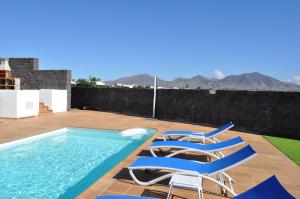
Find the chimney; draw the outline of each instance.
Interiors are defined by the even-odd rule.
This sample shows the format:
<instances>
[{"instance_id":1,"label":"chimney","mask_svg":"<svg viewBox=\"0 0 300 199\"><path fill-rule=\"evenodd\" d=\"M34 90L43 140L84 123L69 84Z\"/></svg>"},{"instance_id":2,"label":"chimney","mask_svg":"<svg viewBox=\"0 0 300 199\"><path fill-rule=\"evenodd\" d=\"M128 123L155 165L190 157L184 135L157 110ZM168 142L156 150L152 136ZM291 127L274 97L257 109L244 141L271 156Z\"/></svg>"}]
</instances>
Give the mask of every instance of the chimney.
<instances>
[{"instance_id":1,"label":"chimney","mask_svg":"<svg viewBox=\"0 0 300 199\"><path fill-rule=\"evenodd\" d=\"M11 70L9 64L9 59L7 58L0 58L0 78L10 78L11 76Z\"/></svg>"},{"instance_id":2,"label":"chimney","mask_svg":"<svg viewBox=\"0 0 300 199\"><path fill-rule=\"evenodd\" d=\"M0 58L0 89L12 89L19 90L20 88L20 79L18 78L12 78L11 75L11 70L9 64L9 59L7 58Z\"/></svg>"},{"instance_id":3,"label":"chimney","mask_svg":"<svg viewBox=\"0 0 300 199\"><path fill-rule=\"evenodd\" d=\"M5 71L11 71L9 64L9 59L7 58L0 58L0 70Z\"/></svg>"}]
</instances>

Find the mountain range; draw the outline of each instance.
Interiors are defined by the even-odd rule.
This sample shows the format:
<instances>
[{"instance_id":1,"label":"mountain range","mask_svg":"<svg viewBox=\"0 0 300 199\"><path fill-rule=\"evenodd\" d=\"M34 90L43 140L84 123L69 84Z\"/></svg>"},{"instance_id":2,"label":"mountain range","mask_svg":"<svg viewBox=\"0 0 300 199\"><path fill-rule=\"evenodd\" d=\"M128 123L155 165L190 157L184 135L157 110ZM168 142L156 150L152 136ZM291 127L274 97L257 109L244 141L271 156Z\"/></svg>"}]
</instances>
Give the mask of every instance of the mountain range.
<instances>
[{"instance_id":1,"label":"mountain range","mask_svg":"<svg viewBox=\"0 0 300 199\"><path fill-rule=\"evenodd\" d=\"M218 89L235 90L257 90L280 91L296 91L300 92L300 85L295 84L281 81L269 76L255 72L253 73L246 73L238 75L230 75L224 78L219 80L217 79L204 77L200 75L195 76L191 78L185 78L179 77L173 80L169 81L157 78L157 83L158 87L173 88L206 89L211 88L210 84L212 83L217 86ZM111 85L112 84L141 85L142 86L152 86L154 81L154 77L148 74L140 74L132 76L120 78L112 81L107 81L106 83Z\"/></svg>"}]
</instances>

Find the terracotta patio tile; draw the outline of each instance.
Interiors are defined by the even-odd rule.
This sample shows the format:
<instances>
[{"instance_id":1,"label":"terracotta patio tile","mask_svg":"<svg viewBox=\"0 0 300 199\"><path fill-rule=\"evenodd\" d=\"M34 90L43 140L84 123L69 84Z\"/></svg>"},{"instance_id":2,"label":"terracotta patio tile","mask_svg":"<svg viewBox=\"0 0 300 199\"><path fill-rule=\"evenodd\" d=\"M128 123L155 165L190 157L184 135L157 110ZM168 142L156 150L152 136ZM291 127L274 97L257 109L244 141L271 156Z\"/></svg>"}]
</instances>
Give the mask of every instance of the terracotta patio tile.
<instances>
[{"instance_id":1,"label":"terracotta patio tile","mask_svg":"<svg viewBox=\"0 0 300 199\"><path fill-rule=\"evenodd\" d=\"M104 191L101 195L103 196L107 196L118 195L124 195L122 194L121 194L113 192L108 191ZM92 198L91 197L91 199L92 199Z\"/></svg>"},{"instance_id":2,"label":"terracotta patio tile","mask_svg":"<svg viewBox=\"0 0 300 199\"><path fill-rule=\"evenodd\" d=\"M86 191L81 194L78 198L79 199L85 199L94 198L98 195L102 195L101 194L102 191L94 191L91 189L90 189Z\"/></svg>"},{"instance_id":3,"label":"terracotta patio tile","mask_svg":"<svg viewBox=\"0 0 300 199\"><path fill-rule=\"evenodd\" d=\"M125 183L113 182L107 189L107 191L112 192L123 194L128 192L126 191L130 190L129 189L131 185Z\"/></svg>"}]
</instances>

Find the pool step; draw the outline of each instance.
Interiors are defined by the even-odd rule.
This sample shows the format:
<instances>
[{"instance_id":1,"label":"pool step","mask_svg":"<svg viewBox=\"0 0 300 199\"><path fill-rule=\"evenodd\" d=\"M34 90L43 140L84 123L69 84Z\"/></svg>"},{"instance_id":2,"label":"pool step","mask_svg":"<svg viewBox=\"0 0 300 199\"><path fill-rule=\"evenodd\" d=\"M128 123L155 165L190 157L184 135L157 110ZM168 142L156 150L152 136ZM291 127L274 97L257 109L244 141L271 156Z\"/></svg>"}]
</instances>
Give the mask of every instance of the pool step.
<instances>
[{"instance_id":1,"label":"pool step","mask_svg":"<svg viewBox=\"0 0 300 199\"><path fill-rule=\"evenodd\" d=\"M40 102L39 105L39 114L50 113L54 112L49 108L49 107L44 105L44 103Z\"/></svg>"}]
</instances>

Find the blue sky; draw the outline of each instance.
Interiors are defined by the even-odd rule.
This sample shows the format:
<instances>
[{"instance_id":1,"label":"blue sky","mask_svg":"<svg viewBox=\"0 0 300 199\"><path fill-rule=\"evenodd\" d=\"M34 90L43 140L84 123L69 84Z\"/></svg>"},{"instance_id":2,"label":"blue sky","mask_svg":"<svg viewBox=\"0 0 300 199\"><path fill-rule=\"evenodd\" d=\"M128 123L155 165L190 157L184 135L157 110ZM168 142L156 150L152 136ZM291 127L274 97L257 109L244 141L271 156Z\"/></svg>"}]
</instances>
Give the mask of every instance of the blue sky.
<instances>
[{"instance_id":1,"label":"blue sky","mask_svg":"<svg viewBox=\"0 0 300 199\"><path fill-rule=\"evenodd\" d=\"M204 1L196 0L95 0L82 1L76 0L71 1L53 0L49 1L31 0L1 0L1 6L0 57L36 57L40 59L41 69L72 69L74 78L85 77L92 75L108 80L124 76L142 73L156 74L162 78L168 80L179 76L184 77L191 77L199 74L210 77L214 75L214 70L220 71L221 76L255 71L269 75L285 81L299 78L300 84L300 0L225 0L208 0Z\"/></svg>"}]
</instances>

